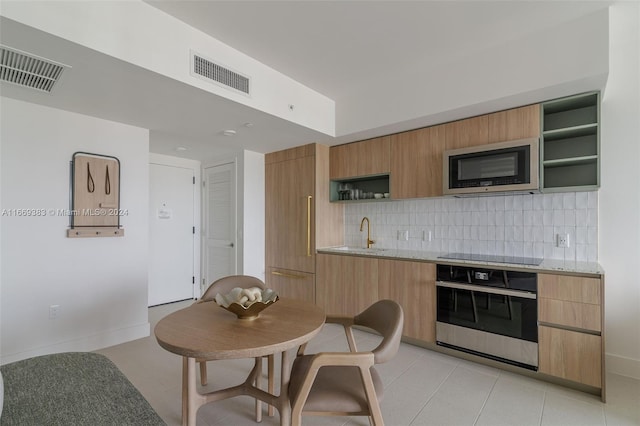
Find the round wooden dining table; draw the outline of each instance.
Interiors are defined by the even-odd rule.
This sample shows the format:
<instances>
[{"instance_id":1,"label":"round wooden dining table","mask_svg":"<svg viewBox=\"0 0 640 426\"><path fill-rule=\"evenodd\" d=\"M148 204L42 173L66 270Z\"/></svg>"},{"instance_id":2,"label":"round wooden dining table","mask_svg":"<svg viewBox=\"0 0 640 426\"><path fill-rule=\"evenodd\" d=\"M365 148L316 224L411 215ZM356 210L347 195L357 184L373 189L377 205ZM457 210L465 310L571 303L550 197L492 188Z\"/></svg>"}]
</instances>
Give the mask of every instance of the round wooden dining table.
<instances>
[{"instance_id":1,"label":"round wooden dining table","mask_svg":"<svg viewBox=\"0 0 640 426\"><path fill-rule=\"evenodd\" d=\"M291 410L288 395L288 388L290 376L290 363L288 350L306 343L319 333L325 321L325 313L321 308L310 302L284 298L263 310L256 319L238 319L236 315L218 306L215 302L197 303L169 315L160 320L155 328L155 336L160 346L169 351L183 357L182 422L184 426L195 426L197 409L206 403L241 395L249 395L277 408L280 414L280 425L289 425L291 420ZM219 390L204 394L199 393L196 384L196 359L201 360L239 359L240 358L256 358L256 363L244 383L233 387ZM256 379L261 373L261 357L275 354L282 353L281 362L280 394L276 395L265 391L255 385Z\"/></svg>"}]
</instances>

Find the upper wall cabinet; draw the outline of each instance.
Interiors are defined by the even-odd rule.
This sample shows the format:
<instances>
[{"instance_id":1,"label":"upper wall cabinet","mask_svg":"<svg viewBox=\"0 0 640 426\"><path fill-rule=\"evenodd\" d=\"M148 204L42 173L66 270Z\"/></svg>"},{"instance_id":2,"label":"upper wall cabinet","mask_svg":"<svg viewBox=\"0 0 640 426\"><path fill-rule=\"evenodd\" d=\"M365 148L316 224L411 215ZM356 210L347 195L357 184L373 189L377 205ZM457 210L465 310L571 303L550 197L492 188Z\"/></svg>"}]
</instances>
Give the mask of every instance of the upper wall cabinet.
<instances>
[{"instance_id":1,"label":"upper wall cabinet","mask_svg":"<svg viewBox=\"0 0 640 426\"><path fill-rule=\"evenodd\" d=\"M390 191L392 198L397 199L416 198L442 196L443 160L443 154L445 143L445 125L439 125L391 135L391 178Z\"/></svg>"},{"instance_id":2,"label":"upper wall cabinet","mask_svg":"<svg viewBox=\"0 0 640 426\"><path fill-rule=\"evenodd\" d=\"M600 96L598 92L593 92L542 103L541 180L541 189L545 192L559 191L592 190L596 189L600 186L599 174L599 140Z\"/></svg>"},{"instance_id":3,"label":"upper wall cabinet","mask_svg":"<svg viewBox=\"0 0 640 426\"><path fill-rule=\"evenodd\" d=\"M489 124L488 115L484 115L456 121L445 124L446 150L456 149L485 144L489 143Z\"/></svg>"},{"instance_id":4,"label":"upper wall cabinet","mask_svg":"<svg viewBox=\"0 0 640 426\"><path fill-rule=\"evenodd\" d=\"M330 179L336 180L375 175L388 174L390 170L389 152L390 148L390 136L386 136L358 142L330 147Z\"/></svg>"},{"instance_id":5,"label":"upper wall cabinet","mask_svg":"<svg viewBox=\"0 0 640 426\"><path fill-rule=\"evenodd\" d=\"M540 108L539 104L535 104L518 108L493 113L488 116L488 142L490 143L530 138L540 138Z\"/></svg>"}]
</instances>

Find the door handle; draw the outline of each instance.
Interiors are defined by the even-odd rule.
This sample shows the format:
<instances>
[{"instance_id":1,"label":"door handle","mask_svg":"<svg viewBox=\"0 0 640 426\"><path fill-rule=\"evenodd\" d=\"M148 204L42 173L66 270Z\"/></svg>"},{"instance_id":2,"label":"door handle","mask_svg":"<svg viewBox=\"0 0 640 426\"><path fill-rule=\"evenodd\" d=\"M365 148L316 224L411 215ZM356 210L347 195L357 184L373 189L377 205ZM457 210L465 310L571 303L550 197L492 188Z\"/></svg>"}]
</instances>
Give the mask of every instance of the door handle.
<instances>
[{"instance_id":1,"label":"door handle","mask_svg":"<svg viewBox=\"0 0 640 426\"><path fill-rule=\"evenodd\" d=\"M307 278L303 275L299 275L295 274L285 273L277 271L272 271L271 274L274 275L288 278L299 279L304 279Z\"/></svg>"},{"instance_id":2,"label":"door handle","mask_svg":"<svg viewBox=\"0 0 640 426\"><path fill-rule=\"evenodd\" d=\"M311 255L311 204L312 196L310 195L308 196L307 197L307 256L310 257Z\"/></svg>"},{"instance_id":3,"label":"door handle","mask_svg":"<svg viewBox=\"0 0 640 426\"><path fill-rule=\"evenodd\" d=\"M234 247L234 243L232 242L227 246L232 247Z\"/></svg>"},{"instance_id":4,"label":"door handle","mask_svg":"<svg viewBox=\"0 0 640 426\"><path fill-rule=\"evenodd\" d=\"M479 293L502 295L530 299L537 299L536 293L530 293L530 292L499 288L484 286L471 285L451 282L437 281L436 284L437 287L443 287L455 289L466 290Z\"/></svg>"}]
</instances>

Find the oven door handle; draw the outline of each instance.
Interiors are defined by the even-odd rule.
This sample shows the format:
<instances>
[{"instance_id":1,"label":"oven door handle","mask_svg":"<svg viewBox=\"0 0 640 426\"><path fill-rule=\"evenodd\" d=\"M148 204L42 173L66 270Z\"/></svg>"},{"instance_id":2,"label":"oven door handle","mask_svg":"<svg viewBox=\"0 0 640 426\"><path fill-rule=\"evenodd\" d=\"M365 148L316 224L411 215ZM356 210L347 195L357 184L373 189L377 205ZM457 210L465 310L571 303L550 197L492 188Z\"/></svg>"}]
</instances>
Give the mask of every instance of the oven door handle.
<instances>
[{"instance_id":1,"label":"oven door handle","mask_svg":"<svg viewBox=\"0 0 640 426\"><path fill-rule=\"evenodd\" d=\"M479 286L460 283L437 281L435 286L442 287L464 290L472 291L481 293L485 293L517 297L529 299L538 299L535 293L526 292L522 291L498 288L486 286Z\"/></svg>"}]
</instances>

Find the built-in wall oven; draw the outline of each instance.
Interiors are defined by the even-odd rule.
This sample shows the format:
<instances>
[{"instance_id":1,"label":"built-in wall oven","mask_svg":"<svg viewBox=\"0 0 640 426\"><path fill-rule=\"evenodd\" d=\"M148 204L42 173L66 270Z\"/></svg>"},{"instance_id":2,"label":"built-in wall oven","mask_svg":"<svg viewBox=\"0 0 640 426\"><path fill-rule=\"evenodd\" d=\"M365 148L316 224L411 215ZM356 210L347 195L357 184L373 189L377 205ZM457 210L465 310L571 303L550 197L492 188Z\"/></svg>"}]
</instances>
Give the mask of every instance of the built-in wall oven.
<instances>
[{"instance_id":1,"label":"built-in wall oven","mask_svg":"<svg viewBox=\"0 0 640 426\"><path fill-rule=\"evenodd\" d=\"M537 371L538 361L537 298L537 273L492 269L483 267L442 265L438 264L437 269L437 307L436 340L439 345L471 353Z\"/></svg>"}]
</instances>

